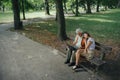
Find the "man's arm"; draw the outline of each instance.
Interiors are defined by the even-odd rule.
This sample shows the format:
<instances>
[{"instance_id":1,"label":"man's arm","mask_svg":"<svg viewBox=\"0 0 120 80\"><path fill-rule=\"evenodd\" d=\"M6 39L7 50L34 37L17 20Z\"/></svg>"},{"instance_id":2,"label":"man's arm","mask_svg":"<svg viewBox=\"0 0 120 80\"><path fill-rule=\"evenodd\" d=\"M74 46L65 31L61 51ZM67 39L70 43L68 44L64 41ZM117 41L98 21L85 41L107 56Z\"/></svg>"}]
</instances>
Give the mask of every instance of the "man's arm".
<instances>
[{"instance_id":1,"label":"man's arm","mask_svg":"<svg viewBox=\"0 0 120 80\"><path fill-rule=\"evenodd\" d=\"M73 45L77 45L76 44L78 40L78 37L77 34L73 43Z\"/></svg>"}]
</instances>

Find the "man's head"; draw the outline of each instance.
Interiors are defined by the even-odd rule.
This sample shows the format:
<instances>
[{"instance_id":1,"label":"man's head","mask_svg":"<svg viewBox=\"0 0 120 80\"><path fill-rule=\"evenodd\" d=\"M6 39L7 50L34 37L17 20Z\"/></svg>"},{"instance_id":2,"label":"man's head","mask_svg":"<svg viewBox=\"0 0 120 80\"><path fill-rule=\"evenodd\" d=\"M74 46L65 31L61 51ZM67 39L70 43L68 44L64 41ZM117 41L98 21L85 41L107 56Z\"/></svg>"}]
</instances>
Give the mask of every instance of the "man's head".
<instances>
[{"instance_id":1,"label":"man's head","mask_svg":"<svg viewBox=\"0 0 120 80\"><path fill-rule=\"evenodd\" d=\"M77 29L76 30L76 34L77 34L81 36L82 36L82 32L84 32L79 28Z\"/></svg>"}]
</instances>

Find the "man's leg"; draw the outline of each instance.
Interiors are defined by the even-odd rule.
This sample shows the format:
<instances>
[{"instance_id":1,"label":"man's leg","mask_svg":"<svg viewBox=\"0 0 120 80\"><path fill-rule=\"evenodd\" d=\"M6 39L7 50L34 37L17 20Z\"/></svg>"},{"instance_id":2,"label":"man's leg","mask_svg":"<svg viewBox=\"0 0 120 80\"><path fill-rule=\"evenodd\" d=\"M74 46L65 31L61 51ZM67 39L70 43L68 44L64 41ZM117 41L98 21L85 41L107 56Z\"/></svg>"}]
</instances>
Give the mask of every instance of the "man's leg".
<instances>
[{"instance_id":1,"label":"man's leg","mask_svg":"<svg viewBox=\"0 0 120 80\"><path fill-rule=\"evenodd\" d=\"M76 54L76 50L75 49L73 53L72 51L72 57L71 55L72 58L70 64L67 65L69 66L74 66L75 65L76 57L75 52Z\"/></svg>"},{"instance_id":2,"label":"man's leg","mask_svg":"<svg viewBox=\"0 0 120 80\"><path fill-rule=\"evenodd\" d=\"M74 46L73 49L72 54L72 58L71 63L75 63L76 59L76 55L75 57L76 54L75 54L78 48Z\"/></svg>"},{"instance_id":3,"label":"man's leg","mask_svg":"<svg viewBox=\"0 0 120 80\"><path fill-rule=\"evenodd\" d=\"M65 64L70 63L70 61L72 54L72 47L70 47L67 54Z\"/></svg>"},{"instance_id":4,"label":"man's leg","mask_svg":"<svg viewBox=\"0 0 120 80\"><path fill-rule=\"evenodd\" d=\"M72 55L72 61L70 62L75 63L76 59L75 53L76 53L75 51Z\"/></svg>"},{"instance_id":5,"label":"man's leg","mask_svg":"<svg viewBox=\"0 0 120 80\"><path fill-rule=\"evenodd\" d=\"M75 58L75 53L76 52L72 53L72 61L67 65L70 66L74 66L75 64L76 59Z\"/></svg>"}]
</instances>

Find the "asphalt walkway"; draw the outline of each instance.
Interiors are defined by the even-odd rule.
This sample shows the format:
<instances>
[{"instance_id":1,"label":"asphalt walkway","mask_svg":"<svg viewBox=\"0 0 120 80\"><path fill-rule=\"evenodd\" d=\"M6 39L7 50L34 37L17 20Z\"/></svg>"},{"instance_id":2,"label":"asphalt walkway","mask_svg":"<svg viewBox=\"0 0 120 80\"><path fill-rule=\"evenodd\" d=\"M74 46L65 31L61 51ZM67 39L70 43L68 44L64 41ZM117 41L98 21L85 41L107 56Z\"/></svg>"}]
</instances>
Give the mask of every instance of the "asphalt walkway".
<instances>
[{"instance_id":1,"label":"asphalt walkway","mask_svg":"<svg viewBox=\"0 0 120 80\"><path fill-rule=\"evenodd\" d=\"M29 39L24 36L17 33L18 32L13 32L6 30L9 29L11 27L13 27L13 24L11 23L7 24L1 24L0 27L0 80L98 80L98 79L91 77L94 76L90 74L86 71L76 72L73 71L71 67L69 67L66 65L64 63L65 58L60 55L61 53L58 51L47 46L40 44Z\"/></svg>"}]
</instances>

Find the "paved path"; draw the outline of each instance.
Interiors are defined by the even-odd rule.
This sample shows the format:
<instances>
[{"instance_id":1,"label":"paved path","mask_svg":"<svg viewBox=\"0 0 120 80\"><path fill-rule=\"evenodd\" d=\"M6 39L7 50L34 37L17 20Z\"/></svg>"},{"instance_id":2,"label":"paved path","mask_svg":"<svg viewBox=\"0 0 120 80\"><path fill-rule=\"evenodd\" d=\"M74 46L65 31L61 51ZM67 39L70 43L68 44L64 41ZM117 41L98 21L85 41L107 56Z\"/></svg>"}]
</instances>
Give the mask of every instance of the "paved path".
<instances>
[{"instance_id":1,"label":"paved path","mask_svg":"<svg viewBox=\"0 0 120 80\"><path fill-rule=\"evenodd\" d=\"M19 34L15 32L5 31L9 28L13 26L12 24L1 24L0 27L0 80L97 80L96 78L92 79L90 74L89 73L85 71L80 71L82 72L75 73L71 68L64 64L64 60L66 60L60 55L59 54L60 52L49 47L38 43L31 40L22 35Z\"/></svg>"}]
</instances>

